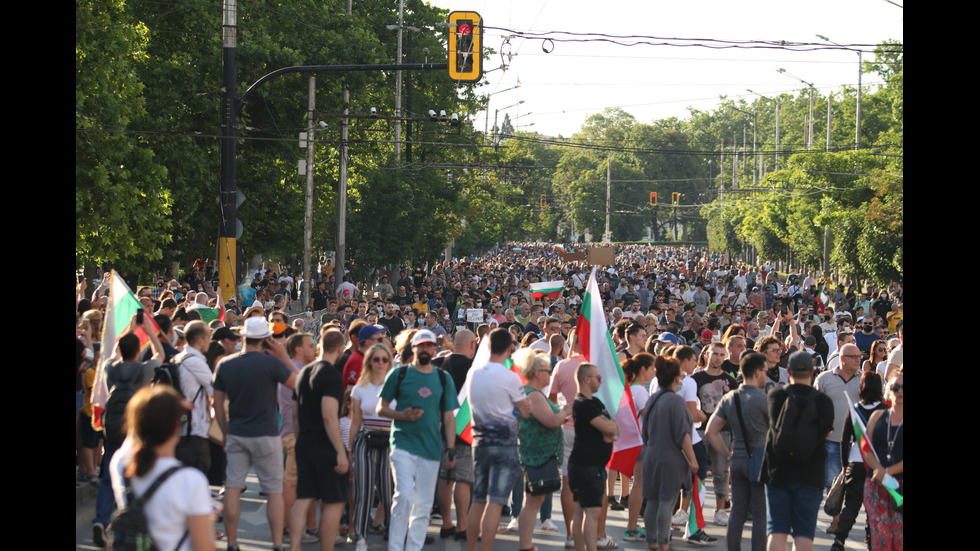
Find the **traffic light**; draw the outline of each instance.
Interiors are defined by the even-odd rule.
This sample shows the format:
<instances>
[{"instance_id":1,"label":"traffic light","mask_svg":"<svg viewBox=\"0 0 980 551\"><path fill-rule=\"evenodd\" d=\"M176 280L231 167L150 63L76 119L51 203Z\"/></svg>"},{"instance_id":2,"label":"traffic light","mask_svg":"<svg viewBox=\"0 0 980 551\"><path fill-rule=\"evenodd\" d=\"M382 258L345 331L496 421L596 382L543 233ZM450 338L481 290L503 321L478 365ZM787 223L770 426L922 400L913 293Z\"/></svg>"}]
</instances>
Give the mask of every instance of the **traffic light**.
<instances>
[{"instance_id":1,"label":"traffic light","mask_svg":"<svg viewBox=\"0 0 980 551\"><path fill-rule=\"evenodd\" d=\"M652 206L657 206L657 192L650 192L650 196L649 205Z\"/></svg>"},{"instance_id":2,"label":"traffic light","mask_svg":"<svg viewBox=\"0 0 980 551\"><path fill-rule=\"evenodd\" d=\"M482 78L482 18L477 12L453 12L449 14L448 70L451 80L459 82L476 83Z\"/></svg>"},{"instance_id":3,"label":"traffic light","mask_svg":"<svg viewBox=\"0 0 980 551\"><path fill-rule=\"evenodd\" d=\"M540 206L541 208L545 208L546 206L546 194L541 194L540 199Z\"/></svg>"},{"instance_id":4,"label":"traffic light","mask_svg":"<svg viewBox=\"0 0 980 551\"><path fill-rule=\"evenodd\" d=\"M678 192L672 192L672 205L676 206L679 205L679 199L680 193Z\"/></svg>"}]
</instances>

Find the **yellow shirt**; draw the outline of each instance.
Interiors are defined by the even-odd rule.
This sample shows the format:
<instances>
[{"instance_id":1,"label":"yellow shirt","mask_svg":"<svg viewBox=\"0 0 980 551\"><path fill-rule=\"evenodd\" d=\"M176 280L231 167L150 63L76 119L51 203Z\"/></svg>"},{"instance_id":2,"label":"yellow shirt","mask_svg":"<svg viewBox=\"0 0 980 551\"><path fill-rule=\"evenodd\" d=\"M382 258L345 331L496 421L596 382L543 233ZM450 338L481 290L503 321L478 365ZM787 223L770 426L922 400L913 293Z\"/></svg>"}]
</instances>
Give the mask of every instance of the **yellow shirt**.
<instances>
[{"instance_id":1,"label":"yellow shirt","mask_svg":"<svg viewBox=\"0 0 980 551\"><path fill-rule=\"evenodd\" d=\"M898 322L903 320L903 312L891 312L887 315L888 327L889 334L893 334L897 332L897 328L896 327Z\"/></svg>"}]
</instances>

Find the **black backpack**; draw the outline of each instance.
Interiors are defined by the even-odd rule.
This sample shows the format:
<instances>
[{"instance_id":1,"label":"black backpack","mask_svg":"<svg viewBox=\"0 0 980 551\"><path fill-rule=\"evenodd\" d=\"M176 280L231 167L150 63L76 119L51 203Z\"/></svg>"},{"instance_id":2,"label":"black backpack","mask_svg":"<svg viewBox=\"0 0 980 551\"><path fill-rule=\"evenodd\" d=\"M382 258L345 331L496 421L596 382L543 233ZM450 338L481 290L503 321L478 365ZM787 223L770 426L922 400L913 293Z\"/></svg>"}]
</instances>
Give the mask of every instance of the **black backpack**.
<instances>
[{"instance_id":1,"label":"black backpack","mask_svg":"<svg viewBox=\"0 0 980 551\"><path fill-rule=\"evenodd\" d=\"M118 379L109 391L109 395L104 408L102 422L105 437L108 442L120 445L124 437L122 431L125 415L126 406L138 388L136 382L138 371L134 370L127 379Z\"/></svg>"},{"instance_id":2,"label":"black backpack","mask_svg":"<svg viewBox=\"0 0 980 551\"><path fill-rule=\"evenodd\" d=\"M787 390L787 397L783 404L777 417L772 423L770 430L770 436L772 443L773 459L779 462L802 463L808 462L820 446L824 446L824 440L819 433L819 423L816 399L819 393L814 390L803 396L791 390Z\"/></svg>"},{"instance_id":3,"label":"black backpack","mask_svg":"<svg viewBox=\"0 0 980 551\"><path fill-rule=\"evenodd\" d=\"M107 530L108 541L107 548L112 551L160 551L150 536L144 507L162 483L183 466L173 466L161 474L140 497L135 497L129 478L125 479L125 489L127 505L114 513ZM189 533L185 530L184 535L178 543L176 549L180 548Z\"/></svg>"},{"instance_id":4,"label":"black backpack","mask_svg":"<svg viewBox=\"0 0 980 551\"><path fill-rule=\"evenodd\" d=\"M189 399L184 394L180 382L180 374L179 370L180 366L187 357L186 353L178 362L167 362L162 364L154 369L154 374L150 384L152 385L163 384L173 387L182 398ZM190 400L193 406L204 392L204 387L200 385L198 390ZM190 436L193 415L189 415L186 430L184 436Z\"/></svg>"}]
</instances>

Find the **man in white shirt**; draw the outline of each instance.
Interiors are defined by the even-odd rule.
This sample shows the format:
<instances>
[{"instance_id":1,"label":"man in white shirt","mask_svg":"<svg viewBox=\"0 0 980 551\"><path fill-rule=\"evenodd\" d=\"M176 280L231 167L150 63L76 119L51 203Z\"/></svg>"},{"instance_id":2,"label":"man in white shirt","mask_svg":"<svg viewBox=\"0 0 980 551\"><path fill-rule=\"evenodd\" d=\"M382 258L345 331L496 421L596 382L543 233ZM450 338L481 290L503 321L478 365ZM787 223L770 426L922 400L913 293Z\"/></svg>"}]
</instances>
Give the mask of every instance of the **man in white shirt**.
<instances>
[{"instance_id":1,"label":"man in white shirt","mask_svg":"<svg viewBox=\"0 0 980 551\"><path fill-rule=\"evenodd\" d=\"M204 354L210 346L210 328L202 321L196 320L187 324L184 329L184 335L187 343L183 351L173 359L179 367L180 390L184 397L192 403L193 408L188 420L183 426L176 454L183 464L197 468L206 474L210 468L210 447L207 434L211 424L210 409L210 398L213 394L212 375Z\"/></svg>"}]
</instances>

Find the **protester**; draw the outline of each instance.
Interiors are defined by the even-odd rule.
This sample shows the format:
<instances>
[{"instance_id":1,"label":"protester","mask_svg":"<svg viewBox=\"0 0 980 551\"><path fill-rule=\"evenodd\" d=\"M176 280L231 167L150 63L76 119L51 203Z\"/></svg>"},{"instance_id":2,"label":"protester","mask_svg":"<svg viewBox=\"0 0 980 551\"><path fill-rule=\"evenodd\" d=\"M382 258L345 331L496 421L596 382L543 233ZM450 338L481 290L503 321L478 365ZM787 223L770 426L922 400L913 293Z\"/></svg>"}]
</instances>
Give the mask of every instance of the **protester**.
<instances>
[{"instance_id":1,"label":"protester","mask_svg":"<svg viewBox=\"0 0 980 551\"><path fill-rule=\"evenodd\" d=\"M871 547L877 551L898 551L903 549L904 517L903 509L896 507L894 499L886 489L886 476L898 482L897 492L903 496L904 421L903 368L899 368L895 377L887 387L893 404L887 411L877 411L872 414L867 425L867 438L873 447L874 453L864 453L863 458L872 475L865 480L864 503L871 529Z\"/></svg>"}]
</instances>

